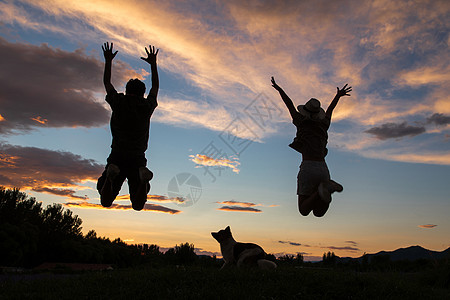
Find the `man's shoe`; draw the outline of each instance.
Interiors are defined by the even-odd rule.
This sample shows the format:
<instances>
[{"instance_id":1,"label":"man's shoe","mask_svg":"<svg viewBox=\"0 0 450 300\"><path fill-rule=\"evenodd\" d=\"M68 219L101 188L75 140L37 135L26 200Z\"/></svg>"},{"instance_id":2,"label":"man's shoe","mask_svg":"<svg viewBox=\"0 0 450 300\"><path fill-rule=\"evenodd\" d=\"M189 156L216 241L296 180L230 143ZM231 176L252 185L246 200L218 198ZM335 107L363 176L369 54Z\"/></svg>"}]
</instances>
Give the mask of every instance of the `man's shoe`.
<instances>
[{"instance_id":1,"label":"man's shoe","mask_svg":"<svg viewBox=\"0 0 450 300\"><path fill-rule=\"evenodd\" d=\"M337 192L341 192L343 191L343 187L342 185L338 183L333 180L330 180L328 183L328 188L331 194L332 193Z\"/></svg>"},{"instance_id":2,"label":"man's shoe","mask_svg":"<svg viewBox=\"0 0 450 300\"><path fill-rule=\"evenodd\" d=\"M144 167L140 167L139 170L139 178L141 182L147 182L149 181L153 178L153 174L148 168Z\"/></svg>"}]
</instances>

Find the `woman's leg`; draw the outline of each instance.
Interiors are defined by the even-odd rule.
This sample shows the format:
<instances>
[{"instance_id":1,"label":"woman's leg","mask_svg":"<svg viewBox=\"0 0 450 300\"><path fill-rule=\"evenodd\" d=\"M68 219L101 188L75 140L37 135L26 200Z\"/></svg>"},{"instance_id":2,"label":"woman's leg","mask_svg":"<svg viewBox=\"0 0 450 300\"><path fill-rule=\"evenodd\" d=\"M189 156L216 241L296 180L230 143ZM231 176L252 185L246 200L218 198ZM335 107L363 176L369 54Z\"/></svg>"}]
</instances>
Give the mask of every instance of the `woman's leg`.
<instances>
[{"instance_id":1,"label":"woman's leg","mask_svg":"<svg viewBox=\"0 0 450 300\"><path fill-rule=\"evenodd\" d=\"M313 210L315 206L315 202L317 202L318 194L319 193L315 192L311 195L298 195L298 208L301 215L306 216Z\"/></svg>"}]
</instances>

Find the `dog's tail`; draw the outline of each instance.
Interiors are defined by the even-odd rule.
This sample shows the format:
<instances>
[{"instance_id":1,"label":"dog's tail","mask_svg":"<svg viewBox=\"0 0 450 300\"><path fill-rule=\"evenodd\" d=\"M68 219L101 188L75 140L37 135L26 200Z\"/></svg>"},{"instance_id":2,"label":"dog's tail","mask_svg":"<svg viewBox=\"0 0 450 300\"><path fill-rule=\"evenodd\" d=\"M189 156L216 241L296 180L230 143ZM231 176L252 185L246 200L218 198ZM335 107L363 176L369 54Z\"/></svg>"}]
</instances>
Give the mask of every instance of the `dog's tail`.
<instances>
[{"instance_id":1,"label":"dog's tail","mask_svg":"<svg viewBox=\"0 0 450 300\"><path fill-rule=\"evenodd\" d=\"M260 259L256 261L258 262L257 263L259 268L262 269L266 270L273 269L277 268L277 266L275 262L268 260L264 259Z\"/></svg>"}]
</instances>

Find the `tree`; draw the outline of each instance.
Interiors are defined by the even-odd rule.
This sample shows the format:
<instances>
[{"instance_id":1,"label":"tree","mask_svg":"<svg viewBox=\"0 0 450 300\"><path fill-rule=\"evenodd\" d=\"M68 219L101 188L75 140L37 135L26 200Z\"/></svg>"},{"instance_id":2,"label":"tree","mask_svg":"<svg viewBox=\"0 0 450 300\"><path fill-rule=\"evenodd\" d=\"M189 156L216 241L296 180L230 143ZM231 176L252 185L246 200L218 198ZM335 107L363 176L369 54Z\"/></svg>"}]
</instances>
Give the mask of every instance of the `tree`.
<instances>
[{"instance_id":1,"label":"tree","mask_svg":"<svg viewBox=\"0 0 450 300\"><path fill-rule=\"evenodd\" d=\"M164 256L170 261L177 264L190 264L194 262L198 259L197 255L195 253L195 248L193 244L190 244L187 242L178 246L177 244L174 248L171 248L167 251L166 252Z\"/></svg>"},{"instance_id":2,"label":"tree","mask_svg":"<svg viewBox=\"0 0 450 300\"><path fill-rule=\"evenodd\" d=\"M334 253L335 252L328 252L323 254L323 260L322 260L324 265L335 265L337 257Z\"/></svg>"},{"instance_id":3,"label":"tree","mask_svg":"<svg viewBox=\"0 0 450 300\"><path fill-rule=\"evenodd\" d=\"M67 237L78 237L82 236L81 230L82 230L81 223L82 225L82 221L77 215L73 216L73 213L69 210L64 210L61 204L52 204L54 205L49 205L42 211L43 221L43 227L46 232L56 238Z\"/></svg>"}]
</instances>

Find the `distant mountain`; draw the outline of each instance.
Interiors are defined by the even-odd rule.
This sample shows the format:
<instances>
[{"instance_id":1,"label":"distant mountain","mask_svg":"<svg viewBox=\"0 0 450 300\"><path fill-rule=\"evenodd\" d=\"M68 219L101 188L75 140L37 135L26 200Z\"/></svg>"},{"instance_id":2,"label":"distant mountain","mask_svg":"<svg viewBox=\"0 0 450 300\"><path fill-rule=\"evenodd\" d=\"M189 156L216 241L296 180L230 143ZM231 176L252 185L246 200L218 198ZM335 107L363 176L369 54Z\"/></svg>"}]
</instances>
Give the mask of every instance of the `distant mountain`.
<instances>
[{"instance_id":1,"label":"distant mountain","mask_svg":"<svg viewBox=\"0 0 450 300\"><path fill-rule=\"evenodd\" d=\"M440 252L426 249L420 246L411 246L406 248L402 248L392 251L381 251L377 253L373 254L366 254L370 262L373 257L380 256L389 256L390 261L398 261L402 260L411 261L415 261L420 259L433 260L437 260L445 258L450 258L450 248ZM340 258L341 261L344 262L355 260L362 260L363 257L355 258L350 258L346 257L344 258Z\"/></svg>"}]
</instances>

